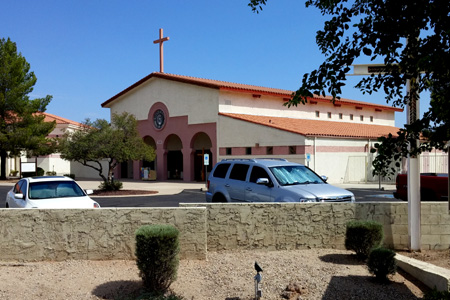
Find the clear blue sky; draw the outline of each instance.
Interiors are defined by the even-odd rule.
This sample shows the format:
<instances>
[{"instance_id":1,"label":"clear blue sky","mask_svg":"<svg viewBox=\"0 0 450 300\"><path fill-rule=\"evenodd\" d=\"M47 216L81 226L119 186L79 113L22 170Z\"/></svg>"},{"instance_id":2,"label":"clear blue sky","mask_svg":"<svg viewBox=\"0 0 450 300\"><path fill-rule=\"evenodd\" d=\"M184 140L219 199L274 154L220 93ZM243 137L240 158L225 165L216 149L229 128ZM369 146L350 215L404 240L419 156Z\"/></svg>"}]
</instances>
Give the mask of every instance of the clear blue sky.
<instances>
[{"instance_id":1,"label":"clear blue sky","mask_svg":"<svg viewBox=\"0 0 450 300\"><path fill-rule=\"evenodd\" d=\"M169 73L291 90L295 90L299 87L302 76L318 67L324 58L315 42L315 35L326 20L316 8L306 8L302 0L269 0L263 11L258 14L252 12L246 0L213 1L209 0L133 0L129 1L109 0L68 0L16 0L3 2L0 11L0 38L9 38L17 44L18 49L30 64L38 79L30 98L54 96L46 111L81 123L86 119L109 118L109 109L100 107L103 102L152 72L159 71L159 46L152 42L158 38L159 28L164 28L164 36L169 36L170 40L164 44L164 72ZM383 95L364 95L353 87L359 78L350 77L341 97L386 105ZM396 113L396 125L402 127L406 120L406 113ZM421 112L428 108L429 98L421 96ZM368 63L362 60L357 63Z\"/></svg>"}]
</instances>

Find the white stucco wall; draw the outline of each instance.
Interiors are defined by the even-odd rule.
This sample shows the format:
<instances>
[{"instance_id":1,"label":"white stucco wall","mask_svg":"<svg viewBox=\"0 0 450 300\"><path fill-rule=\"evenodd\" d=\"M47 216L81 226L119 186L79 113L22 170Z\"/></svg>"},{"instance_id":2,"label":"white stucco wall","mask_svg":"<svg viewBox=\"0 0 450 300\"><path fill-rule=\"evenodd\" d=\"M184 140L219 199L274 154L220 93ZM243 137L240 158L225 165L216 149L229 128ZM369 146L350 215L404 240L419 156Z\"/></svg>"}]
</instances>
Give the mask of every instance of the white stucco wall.
<instances>
[{"instance_id":1,"label":"white stucco wall","mask_svg":"<svg viewBox=\"0 0 450 300\"><path fill-rule=\"evenodd\" d=\"M189 124L196 124L216 122L218 113L219 92L217 89L207 88L196 85L189 84L158 78L153 78L142 84L125 95L113 101L110 105L111 113L121 113L125 111L133 114L137 120L147 120L151 106L155 103L160 102L166 105L169 111L169 117L188 116L188 120Z\"/></svg>"},{"instance_id":2,"label":"white stucco wall","mask_svg":"<svg viewBox=\"0 0 450 300\"><path fill-rule=\"evenodd\" d=\"M285 131L244 121L238 120L223 116L219 116L218 129L218 147L254 147L257 143L261 146L284 146L303 145L305 140L303 136Z\"/></svg>"},{"instance_id":3,"label":"white stucco wall","mask_svg":"<svg viewBox=\"0 0 450 300\"><path fill-rule=\"evenodd\" d=\"M329 103L319 102L315 104L308 103L304 105L300 103L297 107L293 106L289 108L283 105L284 101L281 97L263 95L259 98L254 98L251 93L246 94L226 91L222 91L220 96L219 105L219 111L225 113L233 113L255 115L261 115L279 117L296 118L340 122L349 122L353 123L378 125L395 126L395 115L394 111L383 110L379 112L370 107L364 107L360 110L355 108L356 105L349 105L335 106L330 101ZM339 113L343 113L343 118L339 120ZM319 111L319 117L316 117L316 111ZM328 118L328 112L331 112L331 118ZM350 114L353 114L353 120L350 120ZM359 120L361 115L363 116L363 121ZM371 116L373 117L373 122L369 121Z\"/></svg>"},{"instance_id":4,"label":"white stucco wall","mask_svg":"<svg viewBox=\"0 0 450 300\"><path fill-rule=\"evenodd\" d=\"M328 177L328 183L359 182L364 182L371 179L370 172L370 164L373 154L369 153L370 149L376 141L364 139L314 138L288 132L222 116L219 119L219 147L254 147L258 143L260 147L269 146L287 146L304 145L308 147L307 153L311 159L308 162L306 154L287 155L281 156L291 161L301 163L307 165L317 173ZM230 156L222 155L218 155L219 160L229 158L238 158L267 157L267 155ZM280 157L278 154L272 157Z\"/></svg>"}]
</instances>

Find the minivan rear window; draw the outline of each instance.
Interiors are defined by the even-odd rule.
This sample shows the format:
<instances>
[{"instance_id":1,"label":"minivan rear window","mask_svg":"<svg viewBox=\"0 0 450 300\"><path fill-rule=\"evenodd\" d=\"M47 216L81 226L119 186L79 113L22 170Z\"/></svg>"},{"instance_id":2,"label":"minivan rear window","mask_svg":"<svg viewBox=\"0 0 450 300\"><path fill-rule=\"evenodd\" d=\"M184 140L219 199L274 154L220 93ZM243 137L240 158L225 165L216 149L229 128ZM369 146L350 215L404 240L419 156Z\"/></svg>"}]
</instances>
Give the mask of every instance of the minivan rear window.
<instances>
[{"instance_id":1,"label":"minivan rear window","mask_svg":"<svg viewBox=\"0 0 450 300\"><path fill-rule=\"evenodd\" d=\"M229 178L232 179L236 180L245 181L248 169L249 169L249 165L245 164L234 164L234 165L231 171Z\"/></svg>"},{"instance_id":2,"label":"minivan rear window","mask_svg":"<svg viewBox=\"0 0 450 300\"><path fill-rule=\"evenodd\" d=\"M221 164L217 165L217 166L213 174L214 177L221 178L225 178L228 170L230 166L230 164L228 163L223 163L225 164Z\"/></svg>"}]
</instances>

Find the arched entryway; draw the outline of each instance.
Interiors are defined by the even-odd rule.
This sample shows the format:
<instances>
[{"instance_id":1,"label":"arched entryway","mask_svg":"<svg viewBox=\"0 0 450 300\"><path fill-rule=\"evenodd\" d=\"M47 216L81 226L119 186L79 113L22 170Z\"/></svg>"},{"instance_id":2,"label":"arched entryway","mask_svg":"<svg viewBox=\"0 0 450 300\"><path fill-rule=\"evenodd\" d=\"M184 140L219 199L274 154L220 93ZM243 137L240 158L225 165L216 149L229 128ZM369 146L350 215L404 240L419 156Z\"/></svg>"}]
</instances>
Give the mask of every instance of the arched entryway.
<instances>
[{"instance_id":1,"label":"arched entryway","mask_svg":"<svg viewBox=\"0 0 450 300\"><path fill-rule=\"evenodd\" d=\"M167 167L167 179L183 179L183 158L182 149L183 147L181 139L177 135L173 134L167 137L165 145L165 149L167 150L167 155L166 159Z\"/></svg>"},{"instance_id":2,"label":"arched entryway","mask_svg":"<svg viewBox=\"0 0 450 300\"><path fill-rule=\"evenodd\" d=\"M207 175L204 170L209 174L212 168L212 154L211 150L212 146L211 140L207 134L203 132L200 132L193 137L192 142L193 153L194 169L194 180L199 181L205 181ZM209 164L205 169L204 160L204 154L209 154Z\"/></svg>"}]
</instances>

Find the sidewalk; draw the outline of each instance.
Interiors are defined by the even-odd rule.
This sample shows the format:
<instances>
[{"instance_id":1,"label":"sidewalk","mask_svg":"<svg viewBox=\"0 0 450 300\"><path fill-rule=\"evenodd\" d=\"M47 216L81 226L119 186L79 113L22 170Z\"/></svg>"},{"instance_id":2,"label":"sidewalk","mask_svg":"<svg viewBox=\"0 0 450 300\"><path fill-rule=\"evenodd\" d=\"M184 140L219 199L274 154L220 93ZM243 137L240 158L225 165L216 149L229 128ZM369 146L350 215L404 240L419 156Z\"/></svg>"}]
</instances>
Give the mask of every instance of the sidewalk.
<instances>
[{"instance_id":1,"label":"sidewalk","mask_svg":"<svg viewBox=\"0 0 450 300\"><path fill-rule=\"evenodd\" d=\"M377 183L350 183L334 184L330 183L333 185L344 189L373 189L380 190L380 185ZM392 190L396 190L396 186L395 183L382 183L381 186L381 190L392 191Z\"/></svg>"},{"instance_id":2,"label":"sidewalk","mask_svg":"<svg viewBox=\"0 0 450 300\"><path fill-rule=\"evenodd\" d=\"M198 190L205 189L205 183L193 182L185 182L176 180L170 181L145 181L135 180L119 179L123 184L123 190L140 190L157 191L159 195L171 195L180 193L184 190L191 189L196 189ZM84 189L97 189L102 181L94 179L79 179L81 180L76 180L80 186Z\"/></svg>"}]
</instances>

